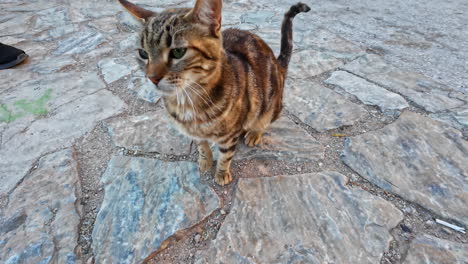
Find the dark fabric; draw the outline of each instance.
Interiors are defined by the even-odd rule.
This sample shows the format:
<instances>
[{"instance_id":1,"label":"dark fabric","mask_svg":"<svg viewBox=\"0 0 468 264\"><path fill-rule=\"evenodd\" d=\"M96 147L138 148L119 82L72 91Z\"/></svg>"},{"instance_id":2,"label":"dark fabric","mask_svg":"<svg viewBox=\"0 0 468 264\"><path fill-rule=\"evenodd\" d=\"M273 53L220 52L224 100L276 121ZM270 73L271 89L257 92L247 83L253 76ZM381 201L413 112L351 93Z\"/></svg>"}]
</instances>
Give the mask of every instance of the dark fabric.
<instances>
[{"instance_id":1,"label":"dark fabric","mask_svg":"<svg viewBox=\"0 0 468 264\"><path fill-rule=\"evenodd\" d=\"M9 63L17 59L20 54L25 53L25 52L19 49L15 48L11 46L0 43L0 64L4 64Z\"/></svg>"}]
</instances>

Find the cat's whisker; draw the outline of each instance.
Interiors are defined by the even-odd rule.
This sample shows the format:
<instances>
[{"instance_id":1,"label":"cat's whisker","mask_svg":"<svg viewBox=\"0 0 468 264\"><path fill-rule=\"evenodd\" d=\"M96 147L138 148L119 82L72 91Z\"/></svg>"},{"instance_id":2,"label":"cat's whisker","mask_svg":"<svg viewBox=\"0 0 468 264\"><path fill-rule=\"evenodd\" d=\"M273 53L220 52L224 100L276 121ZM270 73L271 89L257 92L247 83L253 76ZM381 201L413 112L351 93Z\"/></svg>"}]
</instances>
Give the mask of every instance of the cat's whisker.
<instances>
[{"instance_id":1,"label":"cat's whisker","mask_svg":"<svg viewBox=\"0 0 468 264\"><path fill-rule=\"evenodd\" d=\"M187 85L189 86L185 86L193 92L205 102L208 107L210 104L203 96L203 95L198 92L198 90L197 92L195 88L190 85Z\"/></svg>"},{"instance_id":2,"label":"cat's whisker","mask_svg":"<svg viewBox=\"0 0 468 264\"><path fill-rule=\"evenodd\" d=\"M187 98L188 98L193 110L193 114L198 114L198 113L195 108L193 101L190 96L188 92L184 89L181 90L186 94Z\"/></svg>"},{"instance_id":3,"label":"cat's whisker","mask_svg":"<svg viewBox=\"0 0 468 264\"><path fill-rule=\"evenodd\" d=\"M222 110L219 106L214 103L209 96L209 95L205 88L196 82L194 81L192 81L191 84L195 84L205 92L206 94L205 98L211 103L211 107L212 106L219 110L220 111ZM210 103L209 105L207 101L207 104L209 107ZM202 99L201 95L202 96L203 95L199 94ZM195 90L196 92L196 89L192 89ZM206 103L206 100L205 101Z\"/></svg>"}]
</instances>

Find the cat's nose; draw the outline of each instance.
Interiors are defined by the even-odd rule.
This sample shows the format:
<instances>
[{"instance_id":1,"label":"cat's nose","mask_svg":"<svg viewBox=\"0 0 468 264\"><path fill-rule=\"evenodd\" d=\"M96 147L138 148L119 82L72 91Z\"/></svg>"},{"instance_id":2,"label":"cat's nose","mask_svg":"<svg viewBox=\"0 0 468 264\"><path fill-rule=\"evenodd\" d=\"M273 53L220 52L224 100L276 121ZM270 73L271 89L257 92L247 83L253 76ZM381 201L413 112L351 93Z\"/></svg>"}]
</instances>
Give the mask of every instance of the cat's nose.
<instances>
[{"instance_id":1,"label":"cat's nose","mask_svg":"<svg viewBox=\"0 0 468 264\"><path fill-rule=\"evenodd\" d=\"M153 76L148 78L156 85L158 85L159 81L163 78L157 76Z\"/></svg>"}]
</instances>

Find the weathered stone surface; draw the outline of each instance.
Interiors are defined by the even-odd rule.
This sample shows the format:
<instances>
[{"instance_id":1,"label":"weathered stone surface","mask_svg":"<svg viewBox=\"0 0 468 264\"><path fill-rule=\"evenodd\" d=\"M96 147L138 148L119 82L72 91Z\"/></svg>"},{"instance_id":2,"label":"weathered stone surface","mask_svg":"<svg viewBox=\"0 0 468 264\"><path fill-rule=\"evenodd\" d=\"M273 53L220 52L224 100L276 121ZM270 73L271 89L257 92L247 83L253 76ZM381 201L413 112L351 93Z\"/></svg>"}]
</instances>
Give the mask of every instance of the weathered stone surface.
<instances>
[{"instance_id":1,"label":"weathered stone surface","mask_svg":"<svg viewBox=\"0 0 468 264\"><path fill-rule=\"evenodd\" d=\"M78 233L78 227L80 222L81 206L76 195L80 193L80 183L78 175L77 164L73 158L73 152L69 149L43 156L39 161L36 169L29 174L22 183L10 194L8 203L0 220L0 263L79 263L76 256Z\"/></svg>"},{"instance_id":2,"label":"weathered stone surface","mask_svg":"<svg viewBox=\"0 0 468 264\"><path fill-rule=\"evenodd\" d=\"M364 54L363 50L356 45L351 43L328 31L323 29L311 28L307 25L303 24L301 29L296 27L297 32L294 36L294 47L300 51L298 51L293 53L288 71L288 76L292 78L306 78L317 75L332 70L341 66L344 64L343 59L352 59ZM278 37L276 41L279 43L280 37L279 33L280 27L278 25ZM302 28L308 28L305 30Z\"/></svg>"},{"instance_id":3,"label":"weathered stone surface","mask_svg":"<svg viewBox=\"0 0 468 264\"><path fill-rule=\"evenodd\" d=\"M336 71L324 82L341 87L344 91L357 97L362 102L365 104L378 106L382 111L395 110L401 110L409 106L405 99L399 95L391 92L385 89L347 72L343 71Z\"/></svg>"},{"instance_id":4,"label":"weathered stone surface","mask_svg":"<svg viewBox=\"0 0 468 264\"><path fill-rule=\"evenodd\" d=\"M448 95L450 91L447 88L431 79L420 74L412 72L406 72L399 69L386 63L377 55L366 55L346 64L343 68L355 74L366 78L381 85L397 92L405 96L410 100L430 112L437 112L461 106L463 102L457 99L449 98Z\"/></svg>"},{"instance_id":5,"label":"weathered stone surface","mask_svg":"<svg viewBox=\"0 0 468 264\"><path fill-rule=\"evenodd\" d=\"M57 72L68 66L73 65L77 63L74 59L67 55L65 56L55 56L46 60L41 60L31 65L31 71L43 74L48 74Z\"/></svg>"},{"instance_id":6,"label":"weathered stone surface","mask_svg":"<svg viewBox=\"0 0 468 264\"><path fill-rule=\"evenodd\" d=\"M430 115L430 117L435 119L447 123L452 126L461 130L464 131L468 132L468 104L465 105L459 108L455 108L450 110L450 111L442 113L435 113Z\"/></svg>"},{"instance_id":7,"label":"weathered stone surface","mask_svg":"<svg viewBox=\"0 0 468 264\"><path fill-rule=\"evenodd\" d=\"M102 90L74 101L66 104L59 107L47 118L37 120L20 133L15 135L7 142L2 142L2 147L0 151L0 186L0 194L4 194L13 188L18 181L25 175L30 168L34 160L38 158L45 153L64 147L70 146L74 140L92 129L98 121L116 114L122 111L125 105L121 100L106 90Z\"/></svg>"},{"instance_id":8,"label":"weathered stone surface","mask_svg":"<svg viewBox=\"0 0 468 264\"><path fill-rule=\"evenodd\" d=\"M302 49L305 47L308 49L312 49L318 52L323 53L335 58L342 59L352 59L365 54L364 50L354 43L348 41L336 34L322 28L318 28L314 25L309 24L310 19L307 14L303 14L297 17L294 22L295 26L294 31L296 33L294 37L295 48Z\"/></svg>"},{"instance_id":9,"label":"weathered stone surface","mask_svg":"<svg viewBox=\"0 0 468 264\"><path fill-rule=\"evenodd\" d=\"M272 125L263 135L261 144L256 147L249 147L244 144L239 144L239 148L236 152L234 159L239 160L244 159L248 160L257 159L268 159L292 161L296 162L305 161L312 161L317 160L323 157L323 148L318 141L311 136L304 130L286 117L282 116L276 121Z\"/></svg>"},{"instance_id":10,"label":"weathered stone surface","mask_svg":"<svg viewBox=\"0 0 468 264\"><path fill-rule=\"evenodd\" d=\"M79 26L75 24L67 24L65 25L55 26L55 27L43 32L39 37L35 38L36 41L54 41L58 38L60 38L70 33L75 32L79 30Z\"/></svg>"},{"instance_id":11,"label":"weathered stone surface","mask_svg":"<svg viewBox=\"0 0 468 264\"><path fill-rule=\"evenodd\" d=\"M468 245L449 241L426 235L422 235L417 237L412 241L406 258L403 263L414 264L466 264L468 259Z\"/></svg>"},{"instance_id":12,"label":"weathered stone surface","mask_svg":"<svg viewBox=\"0 0 468 264\"><path fill-rule=\"evenodd\" d=\"M63 24L68 22L69 19L68 10L67 8L63 6L58 6L60 7L55 7L43 10L39 12L37 12L37 19L36 17L34 28L37 30L42 30L51 27L55 27L58 25L63 25Z\"/></svg>"},{"instance_id":13,"label":"weathered stone surface","mask_svg":"<svg viewBox=\"0 0 468 264\"><path fill-rule=\"evenodd\" d=\"M100 33L95 30L90 28L86 28L75 34L70 35L69 37L58 42L57 48L53 53L54 55L69 54L78 54L90 52L94 49L100 44L104 42L104 36Z\"/></svg>"},{"instance_id":14,"label":"weathered stone surface","mask_svg":"<svg viewBox=\"0 0 468 264\"><path fill-rule=\"evenodd\" d=\"M308 80L287 80L284 95L285 104L286 108L291 111L299 118L317 131L323 131L340 127L346 125L352 125L367 113L362 107L349 101L344 97L318 83Z\"/></svg>"},{"instance_id":15,"label":"weathered stone surface","mask_svg":"<svg viewBox=\"0 0 468 264\"><path fill-rule=\"evenodd\" d=\"M389 231L402 220L403 215L391 204L360 189L354 189L346 186L346 177L336 172L322 172L324 173L244 179L239 180L235 197L231 210L221 227L217 237L206 251L199 252L195 257L196 263L378 263L391 238Z\"/></svg>"},{"instance_id":16,"label":"weathered stone surface","mask_svg":"<svg viewBox=\"0 0 468 264\"><path fill-rule=\"evenodd\" d=\"M129 63L128 60L112 58L105 58L98 63L98 67L105 80L108 84L113 82L121 78L130 74L137 69L137 63Z\"/></svg>"},{"instance_id":17,"label":"weathered stone surface","mask_svg":"<svg viewBox=\"0 0 468 264\"><path fill-rule=\"evenodd\" d=\"M156 103L161 97L161 96L157 91L154 84L145 77L132 77L129 82L128 89L136 96L141 99L152 103Z\"/></svg>"},{"instance_id":18,"label":"weathered stone surface","mask_svg":"<svg viewBox=\"0 0 468 264\"><path fill-rule=\"evenodd\" d=\"M105 186L105 195L103 203L96 219L93 234L93 245L96 263L139 263L152 252L158 249L162 242L178 230L190 227L200 221L211 213L220 205L216 193L205 184L201 183L197 165L190 162L167 162L152 159L124 157L120 156L111 160L101 180Z\"/></svg>"},{"instance_id":19,"label":"weathered stone surface","mask_svg":"<svg viewBox=\"0 0 468 264\"><path fill-rule=\"evenodd\" d=\"M190 154L190 138L181 134L174 128L166 116L166 109L160 109L140 116L130 116L123 118L117 118L106 123L110 135L115 145L121 147L131 150L135 150L147 152L156 152L165 154L182 155ZM193 150L197 149L194 145Z\"/></svg>"},{"instance_id":20,"label":"weathered stone surface","mask_svg":"<svg viewBox=\"0 0 468 264\"><path fill-rule=\"evenodd\" d=\"M468 212L466 208L468 197L466 193L468 186L466 175L468 175L468 144L462 137L460 132L442 123L412 112L404 112L396 122L379 130L350 138L346 145L342 158L345 163L362 176L384 189L397 194L408 200L415 202L444 216L468 223Z\"/></svg>"},{"instance_id":21,"label":"weathered stone surface","mask_svg":"<svg viewBox=\"0 0 468 264\"><path fill-rule=\"evenodd\" d=\"M95 92L104 88L104 84L95 73L83 73L78 75L73 72L68 73L59 73L44 75L39 78L26 81L16 86L15 88L3 93L0 102L4 111L0 112L0 121L10 123L5 133L5 142L9 141L12 137L29 126L38 116L45 116L53 112L59 107L79 98Z\"/></svg>"},{"instance_id":22,"label":"weathered stone surface","mask_svg":"<svg viewBox=\"0 0 468 264\"><path fill-rule=\"evenodd\" d=\"M135 32L141 29L142 27L142 23L136 18L126 11L122 11L118 18L119 23L121 24L126 31L131 32Z\"/></svg>"}]
</instances>

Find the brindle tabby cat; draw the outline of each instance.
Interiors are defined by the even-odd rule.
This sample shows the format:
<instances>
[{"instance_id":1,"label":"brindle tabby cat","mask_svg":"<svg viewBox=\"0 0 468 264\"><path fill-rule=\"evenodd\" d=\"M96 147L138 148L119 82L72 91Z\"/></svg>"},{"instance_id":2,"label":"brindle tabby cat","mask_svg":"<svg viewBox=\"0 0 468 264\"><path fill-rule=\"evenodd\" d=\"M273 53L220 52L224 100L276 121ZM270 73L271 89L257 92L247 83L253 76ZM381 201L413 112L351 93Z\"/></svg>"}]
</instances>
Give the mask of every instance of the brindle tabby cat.
<instances>
[{"instance_id":1,"label":"brindle tabby cat","mask_svg":"<svg viewBox=\"0 0 468 264\"><path fill-rule=\"evenodd\" d=\"M239 137L245 134L245 143L250 146L257 145L261 140L262 134L268 126L279 117L282 111L283 88L292 51L292 20L299 12L307 12L311 9L303 3L294 4L285 15L282 25L281 52L277 59L268 45L257 35L237 29L228 29L221 32L221 18L222 0L197 0L194 9L170 9L158 14L137 6L125 0L119 0L121 4L133 14L145 23L141 35L139 54L146 62L146 75L163 95L163 99L166 109L181 131L196 140L198 144L199 157L198 161L200 170L205 171L212 167L212 153L208 142L214 142L218 145L220 154L214 179L220 186L232 182L230 165Z\"/></svg>"}]
</instances>

